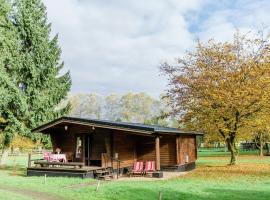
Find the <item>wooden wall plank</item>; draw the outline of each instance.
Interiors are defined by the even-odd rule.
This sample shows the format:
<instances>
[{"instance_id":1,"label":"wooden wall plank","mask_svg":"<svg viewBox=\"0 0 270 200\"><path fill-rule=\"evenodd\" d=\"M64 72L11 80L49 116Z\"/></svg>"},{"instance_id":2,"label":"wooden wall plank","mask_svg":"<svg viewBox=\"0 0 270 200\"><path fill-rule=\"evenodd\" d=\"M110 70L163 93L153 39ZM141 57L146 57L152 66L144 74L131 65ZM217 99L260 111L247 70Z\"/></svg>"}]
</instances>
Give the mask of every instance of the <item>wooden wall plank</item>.
<instances>
[{"instance_id":1,"label":"wooden wall plank","mask_svg":"<svg viewBox=\"0 0 270 200\"><path fill-rule=\"evenodd\" d=\"M180 146L179 144L180 150L179 148L180 156L180 164L185 164L186 162L186 156L188 156L188 162L195 162L196 160L196 150L197 152L196 143L196 136L190 135L191 136L186 135L188 136L181 136L179 142L180 140Z\"/></svg>"}]
</instances>

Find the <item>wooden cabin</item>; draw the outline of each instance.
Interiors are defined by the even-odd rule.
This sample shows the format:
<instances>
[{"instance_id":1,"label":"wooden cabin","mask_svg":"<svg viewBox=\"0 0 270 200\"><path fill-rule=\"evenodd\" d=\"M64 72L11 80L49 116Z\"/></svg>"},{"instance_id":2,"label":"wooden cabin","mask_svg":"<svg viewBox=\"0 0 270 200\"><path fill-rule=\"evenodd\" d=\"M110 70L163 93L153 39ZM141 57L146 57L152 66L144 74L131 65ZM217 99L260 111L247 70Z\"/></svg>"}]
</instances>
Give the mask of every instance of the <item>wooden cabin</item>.
<instances>
[{"instance_id":1,"label":"wooden cabin","mask_svg":"<svg viewBox=\"0 0 270 200\"><path fill-rule=\"evenodd\" d=\"M58 147L67 157L67 162L81 162L85 165L81 170L80 176L85 177L92 177L95 167L104 168L110 167L114 170L124 173L131 169L135 161L155 161L157 171L183 171L195 169L195 162L197 158L197 153L196 136L202 134L195 132L183 131L178 129L165 127L132 123L118 122L69 117L63 117L38 127L32 131L50 135L54 152ZM29 166L27 170L27 175L43 175L47 172L47 175L63 175L69 173L65 169L63 174L60 169L51 168L33 167ZM72 173L76 173L73 169Z\"/></svg>"}]
</instances>

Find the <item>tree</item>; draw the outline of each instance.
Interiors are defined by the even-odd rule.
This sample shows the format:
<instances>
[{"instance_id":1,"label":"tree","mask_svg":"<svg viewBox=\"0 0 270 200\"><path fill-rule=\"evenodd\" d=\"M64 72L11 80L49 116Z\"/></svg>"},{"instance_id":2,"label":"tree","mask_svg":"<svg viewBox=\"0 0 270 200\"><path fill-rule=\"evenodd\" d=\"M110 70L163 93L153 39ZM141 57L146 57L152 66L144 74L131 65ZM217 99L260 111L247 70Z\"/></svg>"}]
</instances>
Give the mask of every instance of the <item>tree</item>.
<instances>
[{"instance_id":1,"label":"tree","mask_svg":"<svg viewBox=\"0 0 270 200\"><path fill-rule=\"evenodd\" d=\"M104 107L105 113L105 117L106 119L116 121L120 119L120 99L118 95L116 94L110 94L112 95L108 95L105 99L105 103Z\"/></svg>"},{"instance_id":2,"label":"tree","mask_svg":"<svg viewBox=\"0 0 270 200\"><path fill-rule=\"evenodd\" d=\"M102 114L102 104L103 100L102 96L98 95L94 93L90 93L92 94L77 94L70 97L71 107L70 115L76 117L87 117L91 118L100 119Z\"/></svg>"},{"instance_id":3,"label":"tree","mask_svg":"<svg viewBox=\"0 0 270 200\"><path fill-rule=\"evenodd\" d=\"M120 114L120 119L127 122L134 122L143 123L148 119L152 118L155 115L156 111L155 104L156 100L144 93L126 93L128 94L122 96L120 100L121 113Z\"/></svg>"},{"instance_id":4,"label":"tree","mask_svg":"<svg viewBox=\"0 0 270 200\"><path fill-rule=\"evenodd\" d=\"M171 99L172 113L178 116L181 122L187 128L205 132L207 135L216 134L223 138L231 154L230 164L235 164L237 153L236 140L246 134L251 134L248 128L250 119L255 118L259 113L263 112L269 108L269 97L270 81L269 76L270 49L269 36L265 38L261 32L253 37L248 37L248 35L242 35L237 32L232 42L219 43L211 40L206 43L198 42L196 49L192 52L187 53L185 57L179 58L176 65L172 65L167 63L162 64L161 69L164 74L168 75L169 83L168 95Z\"/></svg>"},{"instance_id":5,"label":"tree","mask_svg":"<svg viewBox=\"0 0 270 200\"><path fill-rule=\"evenodd\" d=\"M58 45L58 34L51 39L50 40L51 26L47 21L46 9L41 0L19 0L15 2L14 19L14 23L19 35L22 46L20 52L22 56L22 67L20 70L20 81L24 88L24 92L27 97L27 104L29 108L30 116L29 120L26 123L29 128L32 128L63 115L68 112L69 106L56 110L57 105L66 97L71 85L71 80L69 72L67 72L62 75L60 73L64 66L63 62L60 61L61 51L60 47Z\"/></svg>"},{"instance_id":6,"label":"tree","mask_svg":"<svg viewBox=\"0 0 270 200\"><path fill-rule=\"evenodd\" d=\"M258 149L259 149L259 155L262 156L263 156L263 149L267 142L269 142L270 137L270 133L269 116L269 111L265 112L262 112L256 115L255 118L251 118L248 124L249 124L250 128L248 129L253 133L252 136Z\"/></svg>"},{"instance_id":7,"label":"tree","mask_svg":"<svg viewBox=\"0 0 270 200\"><path fill-rule=\"evenodd\" d=\"M44 5L40 0L17 0L13 6L9 5L7 0L0 0L0 32L0 94L1 98L0 107L0 118L3 118L5 122L1 122L3 145L3 155L1 158L0 165L5 163L12 140L18 135L30 137L35 139L37 135L30 135L31 128L58 117L68 112L69 106L59 109L57 107L61 100L66 96L71 84L69 72L61 76L60 71L63 67L63 63L60 63L60 57L61 51L57 44L57 36L50 40L50 24L48 24Z\"/></svg>"},{"instance_id":8,"label":"tree","mask_svg":"<svg viewBox=\"0 0 270 200\"><path fill-rule=\"evenodd\" d=\"M81 117L85 116L85 105L87 104L85 96L85 94L77 94L75 95L71 95L69 96L69 100L71 105L71 109L70 110L69 115L75 117Z\"/></svg>"},{"instance_id":9,"label":"tree","mask_svg":"<svg viewBox=\"0 0 270 200\"><path fill-rule=\"evenodd\" d=\"M10 145L14 137L20 132L25 133L29 133L23 122L29 116L26 101L26 97L23 95L18 86L17 77L19 76L18 71L20 67L20 56L17 50L20 48L19 42L18 41L16 29L14 27L12 21L10 17L11 5L4 0L0 0L0 67L0 120L0 128L2 143L2 156L0 161L0 165L5 164L7 159Z\"/></svg>"},{"instance_id":10,"label":"tree","mask_svg":"<svg viewBox=\"0 0 270 200\"><path fill-rule=\"evenodd\" d=\"M98 119L104 119L116 121L136 122L141 123L154 124L156 123L165 125L169 124L169 119L164 115L168 112L165 105L165 99L155 99L148 95L144 93L128 93L121 96L116 94L112 94L107 96L103 96L93 93L88 94L82 94L70 95L69 98L71 106L71 110L69 115L76 117L86 117Z\"/></svg>"}]
</instances>

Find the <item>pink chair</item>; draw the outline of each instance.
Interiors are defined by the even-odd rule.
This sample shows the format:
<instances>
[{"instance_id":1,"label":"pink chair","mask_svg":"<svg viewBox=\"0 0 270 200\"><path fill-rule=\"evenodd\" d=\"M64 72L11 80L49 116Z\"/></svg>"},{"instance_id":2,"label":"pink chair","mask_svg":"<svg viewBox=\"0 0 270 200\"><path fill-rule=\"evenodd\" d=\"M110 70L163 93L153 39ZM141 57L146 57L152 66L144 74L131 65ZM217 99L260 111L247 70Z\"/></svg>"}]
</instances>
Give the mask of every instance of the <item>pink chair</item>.
<instances>
[{"instance_id":1,"label":"pink chair","mask_svg":"<svg viewBox=\"0 0 270 200\"><path fill-rule=\"evenodd\" d=\"M133 167L132 171L130 175L143 175L143 171L144 173L143 168L143 162L135 162L133 166Z\"/></svg>"},{"instance_id":2,"label":"pink chair","mask_svg":"<svg viewBox=\"0 0 270 200\"><path fill-rule=\"evenodd\" d=\"M144 170L145 174L150 174L156 171L155 165L155 161L146 161Z\"/></svg>"}]
</instances>

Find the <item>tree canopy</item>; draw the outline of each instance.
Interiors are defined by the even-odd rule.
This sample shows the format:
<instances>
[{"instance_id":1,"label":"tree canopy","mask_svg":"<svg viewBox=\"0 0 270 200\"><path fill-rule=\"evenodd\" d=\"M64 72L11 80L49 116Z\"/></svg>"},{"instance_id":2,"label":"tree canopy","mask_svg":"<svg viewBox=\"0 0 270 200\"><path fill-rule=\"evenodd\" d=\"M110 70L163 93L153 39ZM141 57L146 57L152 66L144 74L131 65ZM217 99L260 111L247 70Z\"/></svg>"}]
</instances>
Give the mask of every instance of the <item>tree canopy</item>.
<instances>
[{"instance_id":1,"label":"tree canopy","mask_svg":"<svg viewBox=\"0 0 270 200\"><path fill-rule=\"evenodd\" d=\"M172 64L164 63L161 67L162 72L168 76L169 81L168 96L171 98L172 114L177 115L182 124L187 128L205 132L208 135L218 135L224 139L231 154L231 164L235 164L237 151L235 143L238 138L251 133L249 129L251 121L260 117L260 113L264 113L269 110L270 92L269 94L270 84L270 44L269 37L264 37L262 32L252 36L242 35L237 31L232 42L217 42L210 40L205 43L198 42L197 46L195 50L186 54L186 56L177 60L177 64Z\"/></svg>"},{"instance_id":2,"label":"tree canopy","mask_svg":"<svg viewBox=\"0 0 270 200\"><path fill-rule=\"evenodd\" d=\"M87 94L82 94L82 93L69 96L69 100L71 105L71 110L69 115L77 117L84 117L100 119L104 119L116 121L134 122L141 123L154 124L169 125L169 121L172 121L167 118L169 110L167 108L167 103L166 99L156 99L144 93L131 93L131 92L123 95L111 94L107 96L104 96L93 93Z\"/></svg>"},{"instance_id":3,"label":"tree canopy","mask_svg":"<svg viewBox=\"0 0 270 200\"><path fill-rule=\"evenodd\" d=\"M19 81L25 87L24 92L27 97L27 104L29 109L30 115L29 121L27 123L28 127L32 128L45 122L56 118L67 113L68 106L60 109L56 110L57 105L66 97L71 85L71 80L69 72L67 72L62 75L60 73L64 66L63 62L61 62L61 50L58 44L58 35L51 38L50 34L51 32L51 25L47 21L46 9L41 0L18 0L15 5L16 9L14 16L14 24L17 30L21 44L20 52L22 56Z\"/></svg>"}]
</instances>

